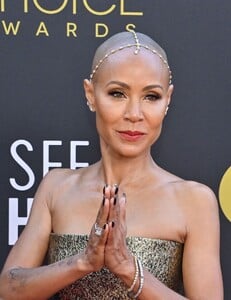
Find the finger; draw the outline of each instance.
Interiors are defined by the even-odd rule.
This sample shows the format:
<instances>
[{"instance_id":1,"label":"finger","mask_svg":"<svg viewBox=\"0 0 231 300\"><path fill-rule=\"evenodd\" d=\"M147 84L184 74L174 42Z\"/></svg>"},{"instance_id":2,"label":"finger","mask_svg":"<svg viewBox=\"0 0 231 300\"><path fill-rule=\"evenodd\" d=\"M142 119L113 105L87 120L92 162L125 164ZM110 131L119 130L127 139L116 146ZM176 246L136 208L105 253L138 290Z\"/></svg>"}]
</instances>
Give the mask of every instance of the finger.
<instances>
[{"instance_id":1,"label":"finger","mask_svg":"<svg viewBox=\"0 0 231 300\"><path fill-rule=\"evenodd\" d=\"M96 224L101 227L103 227L105 223L107 223L109 215L109 199L105 197L104 196L99 210L96 218Z\"/></svg>"},{"instance_id":2,"label":"finger","mask_svg":"<svg viewBox=\"0 0 231 300\"><path fill-rule=\"evenodd\" d=\"M117 204L117 200L119 188L118 185L114 184L113 186L106 185L103 190L104 198L105 196L104 207L105 205L108 209L107 219L104 225L105 234L102 239L106 243L111 231L115 224L115 219L117 219L116 215L118 214L118 211L117 211L119 208Z\"/></svg>"},{"instance_id":3,"label":"finger","mask_svg":"<svg viewBox=\"0 0 231 300\"><path fill-rule=\"evenodd\" d=\"M120 207L118 200L118 195L116 195L110 199L110 206L108 222L110 222L115 221L113 222L117 223L119 219Z\"/></svg>"},{"instance_id":4,"label":"finger","mask_svg":"<svg viewBox=\"0 0 231 300\"><path fill-rule=\"evenodd\" d=\"M103 189L103 196L109 199L110 199L111 195L111 186L107 184L106 183Z\"/></svg>"},{"instance_id":5,"label":"finger","mask_svg":"<svg viewBox=\"0 0 231 300\"><path fill-rule=\"evenodd\" d=\"M107 184L105 184L103 188L103 200L102 200L100 208L97 215L96 222L99 226L103 226L108 220L109 208L109 202L111 190L111 186Z\"/></svg>"},{"instance_id":6,"label":"finger","mask_svg":"<svg viewBox=\"0 0 231 300\"><path fill-rule=\"evenodd\" d=\"M100 234L101 235L99 235L95 233L95 229L94 225L93 225L89 238L89 246L94 247L92 248L97 249L99 250L104 248L106 244L108 236L109 229L108 224L104 224L103 228L102 226L102 230Z\"/></svg>"},{"instance_id":7,"label":"finger","mask_svg":"<svg viewBox=\"0 0 231 300\"><path fill-rule=\"evenodd\" d=\"M126 236L127 235L127 231L126 214L126 195L127 194L123 193L121 198L120 199L120 218L119 223L120 221L121 228L123 228L124 235Z\"/></svg>"},{"instance_id":8,"label":"finger","mask_svg":"<svg viewBox=\"0 0 231 300\"><path fill-rule=\"evenodd\" d=\"M114 221L110 221L107 225L108 225L108 231L107 240L107 244L110 245L112 243L113 239L113 235L115 228L115 223Z\"/></svg>"},{"instance_id":9,"label":"finger","mask_svg":"<svg viewBox=\"0 0 231 300\"><path fill-rule=\"evenodd\" d=\"M119 190L119 186L116 184L115 184L111 187L111 191L110 198L111 198L118 195Z\"/></svg>"},{"instance_id":10,"label":"finger","mask_svg":"<svg viewBox=\"0 0 231 300\"><path fill-rule=\"evenodd\" d=\"M118 212L118 207L117 203L118 199L119 186L116 184L114 184L111 189L110 206L109 221L112 221L114 217L115 218L119 211Z\"/></svg>"},{"instance_id":11,"label":"finger","mask_svg":"<svg viewBox=\"0 0 231 300\"><path fill-rule=\"evenodd\" d=\"M94 247L102 246L104 247L106 243L108 234L108 227L106 223L106 217L108 214L107 212L106 214L102 212L102 215L100 212L98 215L95 223L93 224L89 238L89 240L90 244ZM108 210L109 212L109 203L107 200ZM104 211L104 208L102 208L102 211ZM106 204L106 201L105 202Z\"/></svg>"},{"instance_id":12,"label":"finger","mask_svg":"<svg viewBox=\"0 0 231 300\"><path fill-rule=\"evenodd\" d=\"M109 236L111 239L111 236L112 232L119 229L119 232L121 229L123 233L126 237L127 228L126 223L126 195L124 192L121 197L118 200L118 197L115 204L114 198L110 199L110 203L109 222Z\"/></svg>"},{"instance_id":13,"label":"finger","mask_svg":"<svg viewBox=\"0 0 231 300\"><path fill-rule=\"evenodd\" d=\"M100 230L100 234L98 234L95 230L95 224L92 228L91 234L95 241L96 239L97 243L100 241L103 243L105 243L107 239L107 236L109 231L109 227L107 223L105 223L102 228L100 227L99 226Z\"/></svg>"},{"instance_id":14,"label":"finger","mask_svg":"<svg viewBox=\"0 0 231 300\"><path fill-rule=\"evenodd\" d=\"M109 231L109 227L107 223L105 223L103 227L103 233L100 239L101 244L105 245L107 241Z\"/></svg>"},{"instance_id":15,"label":"finger","mask_svg":"<svg viewBox=\"0 0 231 300\"><path fill-rule=\"evenodd\" d=\"M126 197L126 193L123 193L120 199L119 198L120 208L120 215L121 221L126 222L126 201L127 203Z\"/></svg>"}]
</instances>

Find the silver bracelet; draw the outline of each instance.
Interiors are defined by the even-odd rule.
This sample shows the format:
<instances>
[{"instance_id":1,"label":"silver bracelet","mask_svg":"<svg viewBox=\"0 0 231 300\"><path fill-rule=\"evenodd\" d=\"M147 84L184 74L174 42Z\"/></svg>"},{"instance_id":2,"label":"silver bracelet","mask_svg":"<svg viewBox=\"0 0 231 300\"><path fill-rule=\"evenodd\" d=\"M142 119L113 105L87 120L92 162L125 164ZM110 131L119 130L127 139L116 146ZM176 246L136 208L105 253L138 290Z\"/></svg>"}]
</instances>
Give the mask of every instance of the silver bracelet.
<instances>
[{"instance_id":1,"label":"silver bracelet","mask_svg":"<svg viewBox=\"0 0 231 300\"><path fill-rule=\"evenodd\" d=\"M144 283L144 276L143 267L139 259L138 261L139 275L140 285L139 283L139 288L137 292L134 296L133 298L136 299L137 299L137 298L140 294L142 291Z\"/></svg>"},{"instance_id":2,"label":"silver bracelet","mask_svg":"<svg viewBox=\"0 0 231 300\"><path fill-rule=\"evenodd\" d=\"M132 292L136 284L138 278L139 272L138 261L136 257L134 257L135 267L135 276L131 286L130 285L130 289L129 287L127 291L129 293L127 294L131 296L131 292Z\"/></svg>"}]
</instances>

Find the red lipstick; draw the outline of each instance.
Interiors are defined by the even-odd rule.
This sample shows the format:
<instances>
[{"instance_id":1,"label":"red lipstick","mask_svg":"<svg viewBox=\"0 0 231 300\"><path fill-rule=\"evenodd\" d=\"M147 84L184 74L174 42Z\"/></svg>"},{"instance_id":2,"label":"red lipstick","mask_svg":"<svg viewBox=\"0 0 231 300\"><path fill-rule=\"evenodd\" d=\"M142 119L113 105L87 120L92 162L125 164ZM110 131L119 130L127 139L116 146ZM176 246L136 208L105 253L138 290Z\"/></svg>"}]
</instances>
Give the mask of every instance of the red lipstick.
<instances>
[{"instance_id":1,"label":"red lipstick","mask_svg":"<svg viewBox=\"0 0 231 300\"><path fill-rule=\"evenodd\" d=\"M118 132L122 138L122 139L132 142L134 142L142 138L145 134L143 132L137 131L132 131L129 130L125 131L118 131Z\"/></svg>"}]
</instances>

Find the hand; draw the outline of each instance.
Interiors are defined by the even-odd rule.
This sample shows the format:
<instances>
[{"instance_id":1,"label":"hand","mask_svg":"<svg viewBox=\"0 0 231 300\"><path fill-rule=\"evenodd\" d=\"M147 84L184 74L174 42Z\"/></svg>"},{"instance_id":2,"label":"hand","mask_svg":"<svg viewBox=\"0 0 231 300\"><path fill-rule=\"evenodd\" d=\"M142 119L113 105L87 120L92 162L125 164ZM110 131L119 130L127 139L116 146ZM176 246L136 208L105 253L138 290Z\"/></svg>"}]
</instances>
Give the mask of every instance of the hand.
<instances>
[{"instance_id":1,"label":"hand","mask_svg":"<svg viewBox=\"0 0 231 300\"><path fill-rule=\"evenodd\" d=\"M127 226L126 225L126 196L124 193L121 198L118 195L118 188L116 193L115 187L112 187L110 194L110 205L109 210L108 223L106 227L108 231L107 241L105 248L105 265L110 271L118 276L130 273L127 271L131 270L132 273L134 269L134 260L132 255L128 249L126 243Z\"/></svg>"},{"instance_id":2,"label":"hand","mask_svg":"<svg viewBox=\"0 0 231 300\"><path fill-rule=\"evenodd\" d=\"M91 272L94 272L100 270L104 265L104 257L105 247L108 235L108 229L106 225L108 219L109 213L109 199L107 198L110 194L108 189L107 193L103 198L103 200L97 215L96 221L92 227L90 234L88 243L86 248L84 252L84 259L85 261L88 265ZM95 225L96 223L99 228L102 228L102 232L100 236L95 233Z\"/></svg>"}]
</instances>

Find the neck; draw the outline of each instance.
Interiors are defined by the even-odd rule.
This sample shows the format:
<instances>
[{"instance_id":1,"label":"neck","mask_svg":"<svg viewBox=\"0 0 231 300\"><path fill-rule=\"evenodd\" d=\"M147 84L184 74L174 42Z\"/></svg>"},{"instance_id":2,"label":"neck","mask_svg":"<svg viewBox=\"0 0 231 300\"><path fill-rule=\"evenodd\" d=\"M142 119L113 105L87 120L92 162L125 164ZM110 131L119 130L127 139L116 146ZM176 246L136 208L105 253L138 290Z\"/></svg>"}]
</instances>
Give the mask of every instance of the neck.
<instances>
[{"instance_id":1,"label":"neck","mask_svg":"<svg viewBox=\"0 0 231 300\"><path fill-rule=\"evenodd\" d=\"M104 180L105 184L113 185L114 184L122 185L126 185L130 183L138 181L146 176L151 173L156 166L157 166L153 160L151 156L150 151L143 153L138 156L134 157L126 157L111 153L107 151L102 151L102 158L100 162L100 175Z\"/></svg>"}]
</instances>

